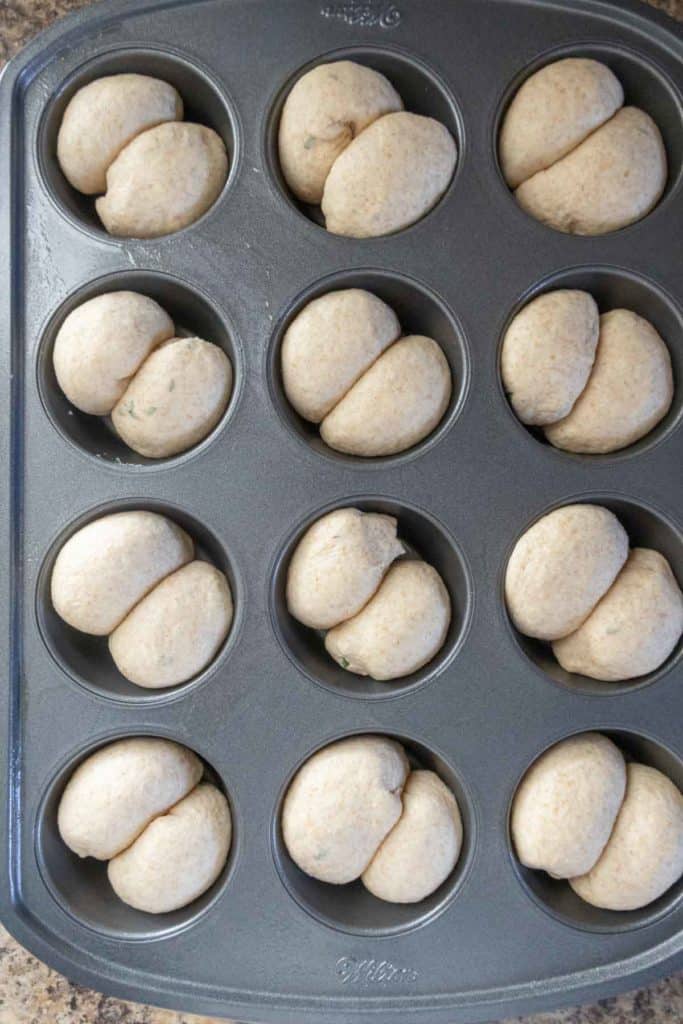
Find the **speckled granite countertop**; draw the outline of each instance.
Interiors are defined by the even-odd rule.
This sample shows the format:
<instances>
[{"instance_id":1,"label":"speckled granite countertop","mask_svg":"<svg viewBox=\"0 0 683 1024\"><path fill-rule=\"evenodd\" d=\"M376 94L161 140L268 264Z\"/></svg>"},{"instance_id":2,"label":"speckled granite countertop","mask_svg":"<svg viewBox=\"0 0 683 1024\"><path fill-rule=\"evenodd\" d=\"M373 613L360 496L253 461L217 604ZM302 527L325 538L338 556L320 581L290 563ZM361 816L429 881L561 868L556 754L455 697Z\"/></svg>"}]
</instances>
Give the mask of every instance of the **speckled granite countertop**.
<instances>
[{"instance_id":1,"label":"speckled granite countertop","mask_svg":"<svg viewBox=\"0 0 683 1024\"><path fill-rule=\"evenodd\" d=\"M0 1024L221 1024L214 1018L207 1018L149 1007L107 997L77 985L47 967L26 951L0 926ZM540 1014L497 1024L683 1024L683 975L678 975L633 993L602 1001L592 1006ZM91 0L0 0L0 67L34 35L60 17L87 4ZM676 18L683 21L683 0L645 0Z\"/></svg>"}]
</instances>

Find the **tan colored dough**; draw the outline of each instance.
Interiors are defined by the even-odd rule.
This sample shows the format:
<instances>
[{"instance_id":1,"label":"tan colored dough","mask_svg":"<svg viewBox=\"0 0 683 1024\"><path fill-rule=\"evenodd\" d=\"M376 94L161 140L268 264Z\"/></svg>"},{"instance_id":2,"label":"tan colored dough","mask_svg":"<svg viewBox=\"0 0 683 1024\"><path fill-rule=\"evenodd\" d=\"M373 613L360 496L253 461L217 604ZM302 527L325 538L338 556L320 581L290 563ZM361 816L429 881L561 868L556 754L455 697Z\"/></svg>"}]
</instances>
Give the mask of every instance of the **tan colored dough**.
<instances>
[{"instance_id":1,"label":"tan colored dough","mask_svg":"<svg viewBox=\"0 0 683 1024\"><path fill-rule=\"evenodd\" d=\"M541 518L523 534L515 546L507 566L505 581L505 594L508 610L516 627L524 634L542 639L554 640L567 635L579 627L612 584L628 556L628 536L618 520L608 509L595 505L573 504L556 509Z\"/></svg>"},{"instance_id":2,"label":"tan colored dough","mask_svg":"<svg viewBox=\"0 0 683 1024\"><path fill-rule=\"evenodd\" d=\"M166 312L152 298L130 291L118 291L95 296L74 309L65 319L56 337L53 352L54 368L59 385L70 402L85 413L102 416L109 414L126 389L131 378L153 349L174 334L174 324Z\"/></svg>"},{"instance_id":3,"label":"tan colored dough","mask_svg":"<svg viewBox=\"0 0 683 1024\"><path fill-rule=\"evenodd\" d=\"M358 456L367 457L392 455L410 448L428 436L440 422L448 406L452 391L452 378L449 364L439 345L431 339L423 336L408 336L391 345L359 379L322 422L319 432L324 441L335 450Z\"/></svg>"},{"instance_id":4,"label":"tan colored dough","mask_svg":"<svg viewBox=\"0 0 683 1024\"><path fill-rule=\"evenodd\" d=\"M230 360L220 347L198 338L173 338L159 346L147 359L133 378L112 412L112 422L117 432L131 449L150 459L168 457L189 449L202 440L212 431L225 411L232 391L233 373Z\"/></svg>"},{"instance_id":5,"label":"tan colored dough","mask_svg":"<svg viewBox=\"0 0 683 1024\"><path fill-rule=\"evenodd\" d=\"M192 559L194 547L191 538L172 521L157 513L145 511L128 511L103 516L82 527L65 542L56 558L51 579L51 597L56 613L74 628L86 633L104 636L112 632L140 599L166 576Z\"/></svg>"},{"instance_id":6,"label":"tan colored dough","mask_svg":"<svg viewBox=\"0 0 683 1024\"><path fill-rule=\"evenodd\" d=\"M402 793L403 810L401 818L384 840L362 876L363 885L375 896L389 902L406 904L419 902L437 889L451 873L459 858L462 844L463 830L458 804L453 794L433 771L415 770L409 775Z\"/></svg>"},{"instance_id":7,"label":"tan colored dough","mask_svg":"<svg viewBox=\"0 0 683 1024\"><path fill-rule=\"evenodd\" d=\"M654 671L664 663L675 647L683 631L683 595L666 559L656 551L642 548L635 548L611 587L577 631L553 644L554 655L565 670L608 682L614 682L637 677Z\"/></svg>"},{"instance_id":8,"label":"tan colored dough","mask_svg":"<svg viewBox=\"0 0 683 1024\"><path fill-rule=\"evenodd\" d=\"M183 117L183 105L181 97L170 84L149 76L137 74L118 74L97 79L79 89L69 101L63 115L57 139L57 157L63 173L73 187L84 194L96 194L106 191L106 170L125 145L140 133L163 122L181 121Z\"/></svg>"},{"instance_id":9,"label":"tan colored dough","mask_svg":"<svg viewBox=\"0 0 683 1024\"><path fill-rule=\"evenodd\" d=\"M683 796L673 782L656 769L640 764L628 764L627 769L627 784L626 795L609 841L601 857L591 871L570 881L570 885L581 898L594 906L617 911L635 910L648 905L665 893L683 875Z\"/></svg>"},{"instance_id":10,"label":"tan colored dough","mask_svg":"<svg viewBox=\"0 0 683 1024\"><path fill-rule=\"evenodd\" d=\"M232 827L230 811L227 800L216 787L208 783L202 783L162 815L152 820L131 846L109 861L107 872L112 887L121 900L139 910L153 914L166 913L187 905L204 893L219 876L226 862L231 843Z\"/></svg>"},{"instance_id":11,"label":"tan colored dough","mask_svg":"<svg viewBox=\"0 0 683 1024\"><path fill-rule=\"evenodd\" d=\"M118 669L127 679L139 686L154 688L173 686L193 678L211 662L228 634L233 615L233 603L229 586L224 574L204 561L192 561L165 578L137 604L109 637L109 650Z\"/></svg>"},{"instance_id":12,"label":"tan colored dough","mask_svg":"<svg viewBox=\"0 0 683 1024\"><path fill-rule=\"evenodd\" d=\"M91 856L104 861L111 858L130 845L154 817L164 813L193 789L203 774L202 764L193 752L175 742L155 737L134 737L116 741L101 748L80 764L69 780L61 797L58 810L58 829L65 844L81 857Z\"/></svg>"},{"instance_id":13,"label":"tan colored dough","mask_svg":"<svg viewBox=\"0 0 683 1024\"><path fill-rule=\"evenodd\" d=\"M340 400L359 377L400 334L400 325L392 309L369 291L353 288L328 293L309 302L293 320L282 339L281 362L284 387L288 400L300 415L311 422L319 423Z\"/></svg>"},{"instance_id":14,"label":"tan colored dough","mask_svg":"<svg viewBox=\"0 0 683 1024\"><path fill-rule=\"evenodd\" d=\"M339 884L351 882L363 873L383 839L399 819L402 811L401 794L409 769L407 758L400 744L385 737L364 735L351 737L331 744L311 756L298 771L285 796L281 820L284 842L290 856L303 872L324 882Z\"/></svg>"},{"instance_id":15,"label":"tan colored dough","mask_svg":"<svg viewBox=\"0 0 683 1024\"><path fill-rule=\"evenodd\" d=\"M402 100L385 77L373 69L351 61L339 61L316 66L297 81L287 97L283 107L279 129L279 155L282 172L289 187L298 198L309 203L320 204L326 178L336 158L361 131L382 115L403 109Z\"/></svg>"},{"instance_id":16,"label":"tan colored dough","mask_svg":"<svg viewBox=\"0 0 683 1024\"><path fill-rule=\"evenodd\" d=\"M643 111L633 107L624 107L575 149L547 170L540 171L516 188L515 196L521 207L533 217L560 231L581 235L597 235L619 229L641 219L656 205L664 189L667 178L667 159L660 132L654 121Z\"/></svg>"},{"instance_id":17,"label":"tan colored dough","mask_svg":"<svg viewBox=\"0 0 683 1024\"><path fill-rule=\"evenodd\" d=\"M518 858L526 867L545 871L555 878L567 878L589 871L599 858L608 840L624 796L626 784L626 767L621 751L606 737L594 732L586 732L561 741L542 754L526 773L515 794L511 815L511 834Z\"/></svg>"},{"instance_id":18,"label":"tan colored dough","mask_svg":"<svg viewBox=\"0 0 683 1024\"><path fill-rule=\"evenodd\" d=\"M416 671L434 658L444 644L451 618L451 604L448 592L437 571L425 562L403 559L390 568L376 593L359 613L328 632L324 641L327 651L341 666L351 672L381 681L397 679Z\"/></svg>"},{"instance_id":19,"label":"tan colored dough","mask_svg":"<svg viewBox=\"0 0 683 1024\"><path fill-rule=\"evenodd\" d=\"M595 355L599 331L599 313L594 299L585 291L562 289L543 294L529 302L512 320L504 337L501 355L501 372L504 386L516 415L524 424L537 425L552 423L568 414L587 383Z\"/></svg>"},{"instance_id":20,"label":"tan colored dough","mask_svg":"<svg viewBox=\"0 0 683 1024\"><path fill-rule=\"evenodd\" d=\"M286 599L289 612L302 623L314 629L328 629L356 614L374 594L391 563L405 551L396 534L396 519L387 515L363 512L353 508L342 508L328 513L312 524L299 542L290 561L287 576Z\"/></svg>"},{"instance_id":21,"label":"tan colored dough","mask_svg":"<svg viewBox=\"0 0 683 1024\"><path fill-rule=\"evenodd\" d=\"M456 167L457 151L454 140L444 125L430 118L406 112L399 112L386 115L373 123L356 137L335 161L326 179L322 201L327 230L335 234L359 238L386 235L400 230L420 219L436 204L448 187Z\"/></svg>"},{"instance_id":22,"label":"tan colored dough","mask_svg":"<svg viewBox=\"0 0 683 1024\"><path fill-rule=\"evenodd\" d=\"M500 133L499 152L503 173L509 186L513 189L539 171L549 167L572 150L619 109L623 102L623 89L617 78L607 66L593 59L567 58L546 65L528 78L515 95L506 113Z\"/></svg>"},{"instance_id":23,"label":"tan colored dough","mask_svg":"<svg viewBox=\"0 0 683 1024\"><path fill-rule=\"evenodd\" d=\"M615 309L600 317L600 334L593 368L585 388L569 414L558 422L546 427L545 436L556 447L575 452L601 454L619 450L647 435L669 410L673 396L673 379L670 356L666 345L652 325L645 319L628 310Z\"/></svg>"},{"instance_id":24,"label":"tan colored dough","mask_svg":"<svg viewBox=\"0 0 683 1024\"><path fill-rule=\"evenodd\" d=\"M152 238L178 231L199 219L217 199L227 179L228 158L223 140L209 127L185 122L170 122L147 130L128 143L107 170L107 192L95 201L96 210L106 230L112 235L139 238Z\"/></svg>"}]
</instances>

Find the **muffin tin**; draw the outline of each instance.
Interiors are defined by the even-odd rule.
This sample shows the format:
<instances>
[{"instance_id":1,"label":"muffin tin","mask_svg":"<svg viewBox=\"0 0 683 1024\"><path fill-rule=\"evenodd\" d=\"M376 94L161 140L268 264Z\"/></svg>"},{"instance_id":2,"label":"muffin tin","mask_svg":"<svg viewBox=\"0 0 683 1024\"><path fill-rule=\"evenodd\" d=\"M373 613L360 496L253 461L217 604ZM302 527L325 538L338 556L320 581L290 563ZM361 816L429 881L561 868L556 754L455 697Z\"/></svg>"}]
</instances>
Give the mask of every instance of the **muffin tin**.
<instances>
[{"instance_id":1,"label":"muffin tin","mask_svg":"<svg viewBox=\"0 0 683 1024\"><path fill-rule=\"evenodd\" d=\"M542 513L567 501L600 501L618 513L634 541L661 549L683 582L681 431L683 380L683 285L679 268L683 225L683 39L677 25L633 0L556 2L409 0L356 2L236 0L113 0L65 20L26 49L2 79L3 240L3 462L8 508L1 527L8 563L2 608L8 680L0 698L8 745L2 764L8 802L2 825L2 919L35 954L81 983L143 1001L244 1020L394 1021L399 1013L431 1022L473 1022L596 998L683 966L683 883L645 910L619 915L589 908L561 884L519 868L510 849L507 818L516 783L542 750L570 733L597 728L683 785L681 645L653 677L609 687L561 673L544 648L514 633L501 600L504 568L515 539ZM153 508L179 521L231 580L237 615L225 648L202 676L174 690L139 691L116 675L101 642L70 632L49 607L49 570L59 544L89 518L122 508ZM460 163L445 197L421 222L391 237L361 241L331 236L288 196L276 166L277 113L294 78L318 61L342 56L385 71L412 110L440 118L457 137ZM356 887L325 888L297 872L282 844L277 814L288 782L309 753L333 739L362 731L400 737L417 763L434 767L458 795L466 831L464 852L453 876L425 903L406 908L380 903ZM614 69L632 100L657 119L668 150L671 177L663 200L644 221L611 235L584 239L556 233L523 214L504 185L496 160L496 132L506 104L523 79L543 63L569 54L599 57ZM56 805L67 776L87 753L117 736L166 735L198 751L229 796L236 831L230 859L215 887L189 908L159 917L139 914L114 899L101 865L77 861L57 839ZM587 287L603 309L623 303L650 319L669 344L677 386L672 412L650 437L615 456L581 457L555 451L518 423L504 397L498 366L501 337L510 318L527 298L556 286ZM333 453L285 403L277 353L285 326L308 297L349 285L368 287L395 306L404 330L433 333L449 358L455 377L453 404L433 437L397 457L364 461ZM162 302L181 327L223 345L234 363L236 383L230 407L210 437L183 456L152 463L122 449L104 422L79 416L55 390L50 350L62 317L82 299L115 288L136 288ZM328 509L349 504L396 513L401 534L442 572L456 611L446 646L432 665L392 687L351 676L324 659L320 639L288 618L282 598L287 554L307 523ZM218 129L232 152L230 177L216 205L194 226L155 241L113 240L98 226L90 201L68 190L54 160L59 115L75 88L96 77L124 70L156 74L179 87L191 117Z\"/></svg>"}]
</instances>

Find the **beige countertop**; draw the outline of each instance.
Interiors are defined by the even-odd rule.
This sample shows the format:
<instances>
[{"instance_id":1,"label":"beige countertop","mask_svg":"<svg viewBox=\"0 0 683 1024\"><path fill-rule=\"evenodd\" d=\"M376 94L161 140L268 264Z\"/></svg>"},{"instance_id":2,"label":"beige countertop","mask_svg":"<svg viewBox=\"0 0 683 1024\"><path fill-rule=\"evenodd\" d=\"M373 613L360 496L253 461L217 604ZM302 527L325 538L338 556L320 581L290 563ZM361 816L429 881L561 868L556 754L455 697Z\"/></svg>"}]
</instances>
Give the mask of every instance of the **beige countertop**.
<instances>
[{"instance_id":1,"label":"beige countertop","mask_svg":"<svg viewBox=\"0 0 683 1024\"><path fill-rule=\"evenodd\" d=\"M215 1019L162 1010L107 997L74 984L47 967L26 951L0 925L0 1024L214 1024ZM603 1001L593 1006L541 1014L525 1018L515 1018L516 1024L657 1024L683 1024L683 975L677 975L639 991ZM32 37L60 16L86 5L91 0L0 0L0 67ZM683 20L683 0L646 0L676 18ZM498 1024L515 1024L508 1020Z\"/></svg>"}]
</instances>

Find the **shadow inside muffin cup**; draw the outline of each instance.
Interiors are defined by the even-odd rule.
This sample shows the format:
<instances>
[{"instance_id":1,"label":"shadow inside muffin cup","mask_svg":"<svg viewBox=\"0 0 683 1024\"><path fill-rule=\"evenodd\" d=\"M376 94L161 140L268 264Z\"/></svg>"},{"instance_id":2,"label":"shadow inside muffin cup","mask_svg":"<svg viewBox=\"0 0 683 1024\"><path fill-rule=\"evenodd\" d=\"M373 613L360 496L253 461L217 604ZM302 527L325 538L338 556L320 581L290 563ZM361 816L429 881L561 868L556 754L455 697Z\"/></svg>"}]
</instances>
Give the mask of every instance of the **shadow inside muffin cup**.
<instances>
[{"instance_id":1,"label":"shadow inside muffin cup","mask_svg":"<svg viewBox=\"0 0 683 1024\"><path fill-rule=\"evenodd\" d=\"M354 496L347 501L336 502L313 513L289 536L279 554L271 574L270 609L274 629L284 651L297 667L314 682L334 692L351 698L382 699L395 697L414 690L442 672L461 648L469 627L473 600L470 572L460 548L439 522L428 514L410 505L387 498ZM431 661L420 669L399 679L382 682L344 670L324 648L324 633L305 626L289 613L286 600L287 575L290 561L299 542L309 527L324 515L336 509L349 507L394 516L398 522L398 536L406 548L406 558L420 558L433 566L439 573L449 593L451 602L451 620L443 646Z\"/></svg>"},{"instance_id":2,"label":"shadow inside muffin cup","mask_svg":"<svg viewBox=\"0 0 683 1024\"><path fill-rule=\"evenodd\" d=\"M57 89L44 111L39 124L37 143L38 166L47 191L62 213L81 227L110 242L131 242L108 234L94 209L96 196L83 195L69 183L62 172L57 159L57 139L63 115L70 100L80 88L102 77L127 73L141 74L160 79L175 87L184 102L184 122L201 124L214 130L222 139L228 151L229 165L227 181L220 194L208 212L218 203L233 180L239 157L237 121L230 104L218 85L206 71L181 54L155 48L117 48L92 58L75 70Z\"/></svg>"},{"instance_id":3,"label":"shadow inside muffin cup","mask_svg":"<svg viewBox=\"0 0 683 1024\"><path fill-rule=\"evenodd\" d=\"M282 808L287 791L296 773L313 754L336 740L332 739L306 755L293 771L280 792L271 827L271 843L276 869L288 893L303 910L322 923L340 932L376 937L407 932L428 923L447 908L461 891L470 871L476 844L476 822L472 801L459 773L441 755L422 743L403 736L384 732L372 734L396 740L404 746L412 769L427 769L435 772L454 794L459 807L463 828L463 844L457 863L449 876L433 893L417 903L409 904L391 903L380 899L369 892L359 879L346 885L336 885L320 881L304 873L290 857L283 839L281 823Z\"/></svg>"},{"instance_id":4,"label":"shadow inside muffin cup","mask_svg":"<svg viewBox=\"0 0 683 1024\"><path fill-rule=\"evenodd\" d=\"M157 500L131 499L108 503L84 514L68 525L52 543L45 557L38 577L35 608L38 625L44 643L59 667L76 682L101 697L139 704L149 704L178 698L207 680L233 647L241 620L241 586L233 565L224 547L212 532L197 520L180 509ZM53 568L59 552L68 539L85 525L105 516L131 510L150 511L164 516L184 529L194 541L194 558L212 564L226 576L232 595L234 613L228 634L210 663L193 678L174 686L155 689L138 686L127 679L119 672L110 653L107 636L93 636L80 631L66 623L55 611L50 591Z\"/></svg>"},{"instance_id":5,"label":"shadow inside muffin cup","mask_svg":"<svg viewBox=\"0 0 683 1024\"><path fill-rule=\"evenodd\" d=\"M646 547L659 552L666 558L679 585L683 587L683 537L677 527L663 515L644 504L607 494L599 495L581 495L572 500L564 500L545 510L524 528L509 549L505 563L506 567L515 544L534 523L550 512L570 504L592 504L606 507L616 516L628 534L630 547ZM683 649L683 637L679 639L673 651L663 664L651 673L619 682L602 681L564 670L555 658L550 643L524 635L515 627L505 605L504 584L505 568L502 575L501 594L505 617L517 647L547 679L580 693L596 696L621 695L651 684L665 675L679 662Z\"/></svg>"},{"instance_id":6,"label":"shadow inside muffin cup","mask_svg":"<svg viewBox=\"0 0 683 1024\"><path fill-rule=\"evenodd\" d=\"M268 350L267 375L271 399L281 420L291 433L320 455L359 468L378 468L409 460L423 453L439 442L454 424L463 409L470 385L470 357L464 331L455 316L441 298L424 285L399 273L376 269L360 269L339 272L320 279L306 289L290 304L278 322ZM319 432L319 425L303 419L290 403L284 389L281 361L282 343L287 330L296 317L308 303L328 293L352 288L367 290L383 301L395 312L400 324L402 337L414 334L425 335L438 343L449 364L452 381L452 395L441 420L426 438L402 452L388 456L366 458L335 451L324 442Z\"/></svg>"},{"instance_id":7,"label":"shadow inside muffin cup","mask_svg":"<svg viewBox=\"0 0 683 1024\"><path fill-rule=\"evenodd\" d=\"M527 868L519 862L514 849L510 826L513 796L508 814L508 844L514 872L527 895L545 911L563 923L582 930L603 933L616 933L636 929L653 923L680 906L683 895L683 878L679 879L669 890L648 906L633 911L614 911L596 907L582 900L572 889L566 880L554 879L544 871ZM657 769L670 779L683 791L683 761L669 749L656 741L641 734L606 728L594 729L611 739L621 750L627 761L639 762ZM533 759L517 783L515 794L524 776L537 758Z\"/></svg>"},{"instance_id":8,"label":"shadow inside muffin cup","mask_svg":"<svg viewBox=\"0 0 683 1024\"><path fill-rule=\"evenodd\" d=\"M235 333L225 316L202 292L169 275L145 270L132 270L110 274L92 281L72 293L52 316L42 334L37 357L37 383L43 406L54 427L75 447L96 459L125 468L158 468L176 464L203 449L221 431L236 407L242 383L241 355ZM54 347L57 335L67 316L86 301L100 295L123 290L133 291L155 300L169 315L174 323L177 336L197 336L220 347L229 358L233 368L233 386L226 408L219 421L206 437L184 452L161 459L147 458L132 450L118 435L112 426L110 417L101 417L87 414L73 406L59 386L53 363Z\"/></svg>"},{"instance_id":9,"label":"shadow inside muffin cup","mask_svg":"<svg viewBox=\"0 0 683 1024\"><path fill-rule=\"evenodd\" d=\"M192 926L206 914L218 901L231 879L237 857L239 831L233 802L225 785L214 769L204 761L204 779L219 788L230 804L232 823L232 838L227 860L219 876L206 892L186 906L164 914L151 914L136 909L123 902L115 893L107 878L107 862L90 857L81 858L64 843L59 833L57 822L59 804L66 785L77 767L99 749L128 735L116 735L83 750L59 768L48 784L38 809L35 834L36 856L43 881L58 905L80 925L106 936L127 941L148 941L167 938ZM143 732L131 734L137 736L151 734Z\"/></svg>"}]
</instances>

